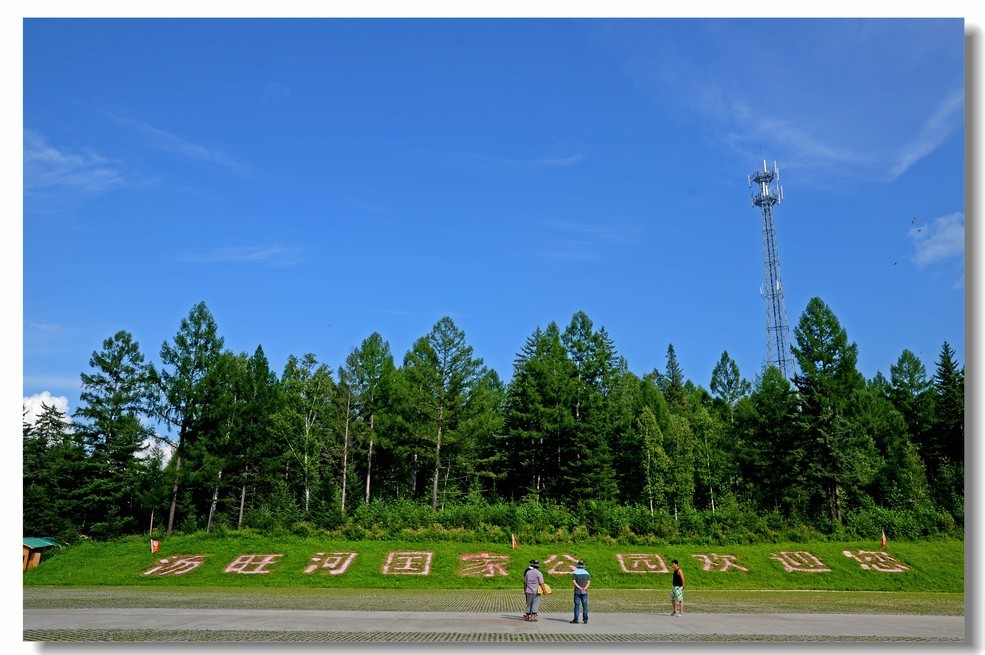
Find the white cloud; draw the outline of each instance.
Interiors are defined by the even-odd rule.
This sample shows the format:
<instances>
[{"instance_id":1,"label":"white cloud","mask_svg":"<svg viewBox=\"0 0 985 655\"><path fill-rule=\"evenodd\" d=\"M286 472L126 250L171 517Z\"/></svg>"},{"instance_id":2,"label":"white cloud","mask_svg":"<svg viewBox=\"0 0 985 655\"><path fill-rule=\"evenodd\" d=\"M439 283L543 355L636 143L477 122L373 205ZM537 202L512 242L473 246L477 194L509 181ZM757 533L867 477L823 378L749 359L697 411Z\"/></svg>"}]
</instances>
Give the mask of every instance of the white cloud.
<instances>
[{"instance_id":1,"label":"white cloud","mask_svg":"<svg viewBox=\"0 0 985 655\"><path fill-rule=\"evenodd\" d=\"M213 163L245 173L245 167L224 153L211 149L140 120L113 113L108 113L111 117L124 127L135 130L148 137L148 141L152 146L164 151L174 153L187 158Z\"/></svg>"},{"instance_id":2,"label":"white cloud","mask_svg":"<svg viewBox=\"0 0 985 655\"><path fill-rule=\"evenodd\" d=\"M534 168L562 168L575 165L585 160L588 156L581 151L563 155L522 159L498 157L481 153L465 152L453 152L441 153L437 155L440 159L450 165L483 174L506 174Z\"/></svg>"},{"instance_id":3,"label":"white cloud","mask_svg":"<svg viewBox=\"0 0 985 655\"><path fill-rule=\"evenodd\" d=\"M638 230L632 225L615 223L610 221L603 224L581 223L563 220L544 220L539 223L546 228L545 243L536 256L558 262L578 262L601 261L611 254L614 247L633 242L637 237Z\"/></svg>"},{"instance_id":4,"label":"white cloud","mask_svg":"<svg viewBox=\"0 0 985 655\"><path fill-rule=\"evenodd\" d=\"M24 421L33 425L42 411L42 405L54 408L66 414L66 423L70 423L68 416L69 410L67 397L63 396L52 396L49 391L44 391L39 394L23 397L23 407L27 412L24 417Z\"/></svg>"},{"instance_id":5,"label":"white cloud","mask_svg":"<svg viewBox=\"0 0 985 655\"><path fill-rule=\"evenodd\" d=\"M38 321L29 323L30 328L44 332L53 333L57 333L65 331L64 327L58 324L52 323L45 321Z\"/></svg>"},{"instance_id":6,"label":"white cloud","mask_svg":"<svg viewBox=\"0 0 985 655\"><path fill-rule=\"evenodd\" d=\"M950 215L938 218L929 224L915 223L911 228L908 235L915 245L913 260L920 267L950 259L963 257L964 251L964 215L961 211Z\"/></svg>"},{"instance_id":7,"label":"white cloud","mask_svg":"<svg viewBox=\"0 0 985 655\"><path fill-rule=\"evenodd\" d=\"M918 161L932 152L957 130L962 127L964 100L964 90L958 90L947 97L943 100L934 114L928 118L918 136L903 148L898 162L891 168L890 173L893 177L897 177Z\"/></svg>"},{"instance_id":8,"label":"white cloud","mask_svg":"<svg viewBox=\"0 0 985 655\"><path fill-rule=\"evenodd\" d=\"M187 252L180 256L183 261L195 263L236 263L265 264L275 266L289 266L302 263L306 260L303 249L279 244L242 246L227 246Z\"/></svg>"},{"instance_id":9,"label":"white cloud","mask_svg":"<svg viewBox=\"0 0 985 655\"><path fill-rule=\"evenodd\" d=\"M24 190L26 195L39 195L46 192L68 190L94 195L102 193L124 186L127 181L122 172L106 158L92 152L78 153L69 153L50 145L46 138L34 130L26 129L24 133Z\"/></svg>"}]
</instances>

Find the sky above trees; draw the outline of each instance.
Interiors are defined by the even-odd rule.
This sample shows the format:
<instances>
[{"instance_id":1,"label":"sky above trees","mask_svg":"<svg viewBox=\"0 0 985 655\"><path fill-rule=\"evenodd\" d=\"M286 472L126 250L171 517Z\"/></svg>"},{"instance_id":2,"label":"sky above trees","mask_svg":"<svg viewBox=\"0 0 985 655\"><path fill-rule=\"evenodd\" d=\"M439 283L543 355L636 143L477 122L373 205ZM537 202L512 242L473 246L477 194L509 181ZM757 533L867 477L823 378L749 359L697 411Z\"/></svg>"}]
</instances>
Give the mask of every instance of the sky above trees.
<instances>
[{"instance_id":1,"label":"sky above trees","mask_svg":"<svg viewBox=\"0 0 985 655\"><path fill-rule=\"evenodd\" d=\"M388 341L397 360L443 316L452 316L478 357L509 381L515 356L535 330L584 310L639 376L663 367L671 343L686 378L706 387L724 350L752 380L767 354L760 210L750 205L747 175L776 159L785 200L774 211L788 320L793 327L812 296L824 299L858 347L858 370L868 378L887 370L907 348L931 368L945 340L964 362L965 27L961 19L393 19L341 20L27 19L23 24L23 396L30 404L46 397L74 412L89 358L107 337L127 329L151 362L196 302L207 302L228 349L251 353L261 344L274 370L281 373L289 357L311 352L335 368L373 331Z\"/></svg>"}]
</instances>

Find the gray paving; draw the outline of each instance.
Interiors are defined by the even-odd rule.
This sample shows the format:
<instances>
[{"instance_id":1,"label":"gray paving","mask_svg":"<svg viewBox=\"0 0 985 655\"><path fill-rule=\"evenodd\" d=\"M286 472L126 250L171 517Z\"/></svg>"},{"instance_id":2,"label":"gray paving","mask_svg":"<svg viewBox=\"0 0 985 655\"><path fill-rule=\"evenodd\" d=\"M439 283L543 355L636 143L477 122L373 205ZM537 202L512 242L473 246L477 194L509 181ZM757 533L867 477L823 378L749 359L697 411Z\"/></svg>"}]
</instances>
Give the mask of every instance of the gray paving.
<instances>
[{"instance_id":1,"label":"gray paving","mask_svg":"<svg viewBox=\"0 0 985 655\"><path fill-rule=\"evenodd\" d=\"M784 640L937 641L964 641L966 624L963 616L886 615L871 614L693 613L676 618L668 614L623 613L595 613L587 624L571 624L569 613L542 613L537 622L525 622L519 615L504 613L310 610L181 609L173 608L71 608L67 609L23 609L24 640L29 641L65 640L89 641L116 640L107 636L115 631L129 636L124 640L137 641L141 631L158 641L169 632L182 635L181 640L195 640L196 633L204 640L219 640L224 632L251 635L243 640L325 640L325 634L343 635L336 640L372 641L375 635L387 635L385 641L420 641L425 634L430 641L484 639L494 636L570 641L619 641L631 634L636 641L748 640L780 638Z\"/></svg>"}]
</instances>

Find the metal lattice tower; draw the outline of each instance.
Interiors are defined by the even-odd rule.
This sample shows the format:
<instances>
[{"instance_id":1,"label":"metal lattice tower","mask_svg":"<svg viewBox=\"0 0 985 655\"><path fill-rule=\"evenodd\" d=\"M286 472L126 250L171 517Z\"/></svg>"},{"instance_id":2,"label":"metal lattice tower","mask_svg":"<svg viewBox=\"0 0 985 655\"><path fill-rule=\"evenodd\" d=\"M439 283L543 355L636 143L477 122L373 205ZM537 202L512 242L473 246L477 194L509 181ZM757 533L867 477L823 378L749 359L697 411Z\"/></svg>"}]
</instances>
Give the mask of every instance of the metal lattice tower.
<instances>
[{"instance_id":1,"label":"metal lattice tower","mask_svg":"<svg viewBox=\"0 0 985 655\"><path fill-rule=\"evenodd\" d=\"M765 275L764 285L759 289L766 303L767 322L767 350L766 365L776 366L787 379L792 379L796 372L795 365L790 348L791 341L780 275L780 270L773 211L774 205L779 204L783 198L782 188L779 184L779 173L775 160L773 171L769 170L764 159L763 169L750 176L748 181L750 188L755 182L760 190L751 197L752 205L759 207L762 215L763 248Z\"/></svg>"}]
</instances>

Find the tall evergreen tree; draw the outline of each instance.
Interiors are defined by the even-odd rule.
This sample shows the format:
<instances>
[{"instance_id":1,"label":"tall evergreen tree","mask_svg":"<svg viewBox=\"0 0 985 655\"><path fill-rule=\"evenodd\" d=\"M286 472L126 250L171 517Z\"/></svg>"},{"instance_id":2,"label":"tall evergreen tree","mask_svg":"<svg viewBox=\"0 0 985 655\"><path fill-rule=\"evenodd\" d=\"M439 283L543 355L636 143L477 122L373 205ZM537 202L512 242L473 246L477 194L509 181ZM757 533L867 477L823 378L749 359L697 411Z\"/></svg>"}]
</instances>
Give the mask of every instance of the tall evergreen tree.
<instances>
[{"instance_id":1,"label":"tall evergreen tree","mask_svg":"<svg viewBox=\"0 0 985 655\"><path fill-rule=\"evenodd\" d=\"M686 402L685 379L683 371L677 359L676 352L672 344L669 344L666 352L667 368L666 373L663 378L663 385L661 389L667 401L669 407L676 410L681 411L686 408Z\"/></svg>"},{"instance_id":2,"label":"tall evergreen tree","mask_svg":"<svg viewBox=\"0 0 985 655\"><path fill-rule=\"evenodd\" d=\"M858 398L857 412L860 430L871 434L880 458L870 494L876 502L883 506L901 510L928 509L932 508L926 477L925 468L909 435L904 417L891 402L878 384L874 382Z\"/></svg>"},{"instance_id":3,"label":"tall evergreen tree","mask_svg":"<svg viewBox=\"0 0 985 655\"><path fill-rule=\"evenodd\" d=\"M152 377L138 345L129 332L121 331L104 341L100 352L93 352L89 362L91 372L81 374L82 390L80 397L81 405L74 415L76 429L88 453L88 479L80 491L81 501L92 522L91 529L94 537L112 537L132 532L142 518L140 500L143 467L140 456L155 433L146 422L150 407Z\"/></svg>"},{"instance_id":4,"label":"tall evergreen tree","mask_svg":"<svg viewBox=\"0 0 985 655\"><path fill-rule=\"evenodd\" d=\"M506 413L504 422L511 475L506 480L508 488L559 502L566 496L558 476L554 472L561 470L567 461L566 446L574 436L575 420L571 408L576 403L577 393L575 386L576 370L561 340L561 333L556 323L550 322L544 330L538 328L528 340L514 363L514 374L507 391Z\"/></svg>"},{"instance_id":5,"label":"tall evergreen tree","mask_svg":"<svg viewBox=\"0 0 985 655\"><path fill-rule=\"evenodd\" d=\"M769 366L758 376L751 395L737 402L735 413L738 438L736 448L739 470L739 489L757 508L788 512L796 505L793 497L799 485L798 474L795 468L798 457L795 423L798 419L798 402L796 391L776 366Z\"/></svg>"},{"instance_id":6,"label":"tall evergreen tree","mask_svg":"<svg viewBox=\"0 0 985 655\"><path fill-rule=\"evenodd\" d=\"M68 421L65 413L53 406L42 403L40 414L32 425L24 423L23 491L23 530L26 535L52 536L71 542L89 530L89 519L80 500L80 492L87 475L87 456L81 440Z\"/></svg>"},{"instance_id":7,"label":"tall evergreen tree","mask_svg":"<svg viewBox=\"0 0 985 655\"><path fill-rule=\"evenodd\" d=\"M239 480L240 498L240 516L244 513L248 487L252 486L274 511L283 510L284 515L283 525L290 525L289 518L296 518L297 504L292 496L287 492L291 479L290 473L294 469L284 462L289 457L283 450L283 442L279 440L274 418L283 407L284 399L277 375L272 371L262 347L258 345L252 356L240 355L245 367L241 379L243 401L241 413L241 426L235 440L233 464L241 476ZM279 496L282 489L285 493Z\"/></svg>"},{"instance_id":8,"label":"tall evergreen tree","mask_svg":"<svg viewBox=\"0 0 985 655\"><path fill-rule=\"evenodd\" d=\"M577 312L560 338L574 367L574 403L571 408L574 430L567 445L563 464L557 472L561 479L568 502L574 503L583 498L599 500L614 500L617 492L610 448L610 443L614 436L615 428L612 409L608 395L614 381L619 373L617 367L619 363L611 340L603 328L594 331L592 322L584 312Z\"/></svg>"},{"instance_id":9,"label":"tall evergreen tree","mask_svg":"<svg viewBox=\"0 0 985 655\"><path fill-rule=\"evenodd\" d=\"M246 422L243 415L247 397L246 382L247 358L245 354L237 355L226 349L219 354L202 381L203 395L210 400L204 406L198 421L197 438L189 443L185 455L186 459L195 462L194 470L186 473L186 485L198 491L197 503L207 502L200 495L210 489L205 530L211 531L220 504L225 504L231 488L230 471L236 472L235 460L242 451L242 445L238 442ZM237 526L243 522L241 516Z\"/></svg>"},{"instance_id":10,"label":"tall evergreen tree","mask_svg":"<svg viewBox=\"0 0 985 655\"><path fill-rule=\"evenodd\" d=\"M954 349L944 341L937 364L933 381L934 409L934 420L924 453L933 482L933 491L938 505L956 517L963 518L964 510L964 369L957 364Z\"/></svg>"},{"instance_id":11,"label":"tall evergreen tree","mask_svg":"<svg viewBox=\"0 0 985 655\"><path fill-rule=\"evenodd\" d=\"M432 511L437 511L441 471L455 464L455 447L463 436L462 425L470 416L470 398L474 392L483 372L482 360L474 357L472 347L467 345L464 332L458 328L450 317L442 317L429 334L417 340L404 358L403 366L404 396L405 400L404 409L410 429L420 444L429 446L432 467L431 492Z\"/></svg>"},{"instance_id":12,"label":"tall evergreen tree","mask_svg":"<svg viewBox=\"0 0 985 655\"><path fill-rule=\"evenodd\" d=\"M928 449L930 457L941 461L946 460L963 463L964 459L964 372L955 359L955 350L945 341L942 347L936 366L933 382L935 397L935 410L936 420L930 445Z\"/></svg>"},{"instance_id":13,"label":"tall evergreen tree","mask_svg":"<svg viewBox=\"0 0 985 655\"><path fill-rule=\"evenodd\" d=\"M932 383L927 377L926 369L917 356L908 349L904 349L896 363L890 367L889 385L885 394L904 420L911 439L920 449L925 449L928 443L930 427L933 417L934 398L932 392Z\"/></svg>"},{"instance_id":14,"label":"tall evergreen tree","mask_svg":"<svg viewBox=\"0 0 985 655\"><path fill-rule=\"evenodd\" d=\"M828 516L839 523L844 521L845 493L853 493L870 481L876 466L874 445L870 435L863 431L855 420L860 394L864 392L865 380L856 368L857 345L849 342L846 332L830 308L818 298L812 298L794 331L797 345L792 348L800 372L794 378L799 391L802 409L799 422L798 467L808 491L826 507Z\"/></svg>"},{"instance_id":15,"label":"tall evergreen tree","mask_svg":"<svg viewBox=\"0 0 985 655\"><path fill-rule=\"evenodd\" d=\"M380 422L386 423L388 410L392 404L393 385L395 366L389 343L385 341L379 333L375 332L361 342L359 348L352 351L347 358L345 365L340 371L340 377L344 375L344 383L351 387L355 407L355 415L358 422L356 437L362 442L365 454L365 486L364 503L369 504L371 497L374 466L374 449L379 440Z\"/></svg>"},{"instance_id":16,"label":"tall evergreen tree","mask_svg":"<svg viewBox=\"0 0 985 655\"><path fill-rule=\"evenodd\" d=\"M174 450L174 481L167 525L167 536L172 535L180 485L182 458L190 445L200 433L199 422L206 408L212 400L208 394L209 386L203 382L221 354L224 340L219 336L214 318L204 302L199 302L190 311L188 316L181 321L178 331L171 342L164 342L160 354L162 369L154 374L160 395L156 404L157 416L178 431L175 439L168 439Z\"/></svg>"}]
</instances>

